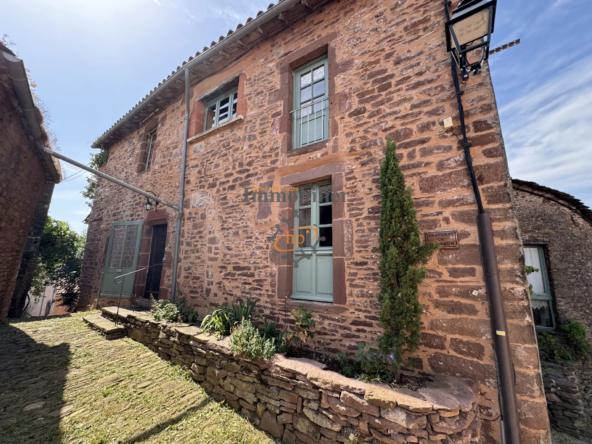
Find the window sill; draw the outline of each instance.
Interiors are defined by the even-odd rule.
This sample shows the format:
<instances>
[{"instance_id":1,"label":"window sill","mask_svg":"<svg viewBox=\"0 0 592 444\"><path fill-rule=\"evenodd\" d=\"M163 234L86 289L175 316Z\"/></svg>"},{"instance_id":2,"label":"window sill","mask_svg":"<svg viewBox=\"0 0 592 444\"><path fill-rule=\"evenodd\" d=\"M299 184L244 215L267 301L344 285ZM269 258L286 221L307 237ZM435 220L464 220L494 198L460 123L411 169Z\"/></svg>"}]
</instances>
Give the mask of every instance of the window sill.
<instances>
[{"instance_id":1,"label":"window sill","mask_svg":"<svg viewBox=\"0 0 592 444\"><path fill-rule=\"evenodd\" d=\"M244 120L245 117L243 115L239 115L215 127L198 134L192 137L187 140L188 143L192 143L202 139L216 132L224 129Z\"/></svg>"},{"instance_id":2,"label":"window sill","mask_svg":"<svg viewBox=\"0 0 592 444\"><path fill-rule=\"evenodd\" d=\"M288 157L291 157L304 154L307 154L312 152L319 151L329 146L329 140L325 138L325 140L308 145L302 147L289 150L287 154Z\"/></svg>"}]
</instances>

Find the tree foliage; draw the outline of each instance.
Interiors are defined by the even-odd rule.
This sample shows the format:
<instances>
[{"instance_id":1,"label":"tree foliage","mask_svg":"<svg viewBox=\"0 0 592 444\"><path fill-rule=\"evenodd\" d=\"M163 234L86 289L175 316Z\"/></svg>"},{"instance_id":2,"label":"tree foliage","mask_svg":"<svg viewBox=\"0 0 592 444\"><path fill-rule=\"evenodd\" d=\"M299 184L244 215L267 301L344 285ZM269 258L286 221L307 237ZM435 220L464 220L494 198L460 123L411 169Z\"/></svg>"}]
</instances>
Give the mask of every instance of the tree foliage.
<instances>
[{"instance_id":1,"label":"tree foliage","mask_svg":"<svg viewBox=\"0 0 592 444\"><path fill-rule=\"evenodd\" d=\"M387 142L385 159L381 166L381 175L380 180L382 205L379 238L379 243L382 259L379 266L381 290L379 297L381 308L379 314L380 323L383 329L383 335L378 339L379 350L384 355L393 357L396 368L400 365L404 354L418 349L420 342L420 330L422 307L418 299L418 287L426 275L424 266L438 247L438 244L426 243L422 244L413 200L411 187L406 188L405 179L396 156L396 145L390 138Z\"/></svg>"},{"instance_id":2,"label":"tree foliage","mask_svg":"<svg viewBox=\"0 0 592 444\"><path fill-rule=\"evenodd\" d=\"M65 306L69 312L74 311L79 293L79 280L82 262L83 251L86 238L72 230L68 223L56 220L48 216L40 242L39 254L36 259L37 264L33 279L31 293L39 298L48 284L54 286L61 299L60 305Z\"/></svg>"},{"instance_id":3,"label":"tree foliage","mask_svg":"<svg viewBox=\"0 0 592 444\"><path fill-rule=\"evenodd\" d=\"M81 193L86 199L86 204L92 208L93 202L95 196L97 184L97 178L94 174L87 177L87 185ZM96 153L91 154L91 160L89 166L97 170L108 161L108 151L101 149L100 153Z\"/></svg>"}]
</instances>

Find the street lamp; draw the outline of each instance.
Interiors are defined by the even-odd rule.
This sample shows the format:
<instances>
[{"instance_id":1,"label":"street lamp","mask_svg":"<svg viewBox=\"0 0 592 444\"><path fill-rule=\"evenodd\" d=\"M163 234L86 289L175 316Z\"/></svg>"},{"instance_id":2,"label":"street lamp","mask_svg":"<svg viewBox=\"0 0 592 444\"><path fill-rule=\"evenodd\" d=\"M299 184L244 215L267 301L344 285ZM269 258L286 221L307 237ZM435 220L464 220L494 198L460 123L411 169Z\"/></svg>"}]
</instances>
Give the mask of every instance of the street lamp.
<instances>
[{"instance_id":1,"label":"street lamp","mask_svg":"<svg viewBox=\"0 0 592 444\"><path fill-rule=\"evenodd\" d=\"M462 0L457 8L453 11L451 16L449 11L450 1L446 0L446 12L447 16L446 29L447 51L451 52L460 69L463 80L468 80L470 71L477 73L489 56L489 48L494 26L497 0ZM480 60L472 63L468 61L468 53L482 47L482 52Z\"/></svg>"},{"instance_id":2,"label":"street lamp","mask_svg":"<svg viewBox=\"0 0 592 444\"><path fill-rule=\"evenodd\" d=\"M153 206L153 205L150 199L146 197L146 201L144 203L144 207L146 211L151 211ZM158 201L155 201L155 209L157 212L157 208L159 203ZM156 197L158 197L155 193L151 191L147 191L147 192L152 194Z\"/></svg>"}]
</instances>

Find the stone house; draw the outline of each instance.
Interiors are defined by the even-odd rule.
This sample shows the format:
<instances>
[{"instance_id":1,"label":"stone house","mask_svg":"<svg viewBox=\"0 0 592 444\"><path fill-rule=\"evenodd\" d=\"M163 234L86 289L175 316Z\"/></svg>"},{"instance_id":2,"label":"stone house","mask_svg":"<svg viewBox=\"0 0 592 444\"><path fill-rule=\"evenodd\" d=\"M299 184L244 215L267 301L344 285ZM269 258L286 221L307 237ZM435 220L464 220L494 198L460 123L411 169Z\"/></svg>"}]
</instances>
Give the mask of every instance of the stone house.
<instances>
[{"instance_id":1,"label":"stone house","mask_svg":"<svg viewBox=\"0 0 592 444\"><path fill-rule=\"evenodd\" d=\"M528 276L529 283L533 286L533 310L535 325L541 331L554 329L558 323L562 323L572 318L585 326L589 337L592 338L592 308L589 301L592 296L592 211L578 199L566 193L543 186L536 183L513 179L513 196L516 216L518 220L522 239L525 249L525 263L541 270Z\"/></svg>"},{"instance_id":2,"label":"stone house","mask_svg":"<svg viewBox=\"0 0 592 444\"><path fill-rule=\"evenodd\" d=\"M412 188L422 232L455 230L459 248L439 250L428 263L428 277L421 287L420 301L424 305L422 347L407 364L426 373L467 377L479 383L484 442L501 442L496 368L476 224L477 208L458 136L458 112L444 30L445 16L442 1L283 0L220 38L172 72L172 79L190 62L190 115L178 276L178 291L205 316L210 306L250 295L258 299L259 315L284 323L284 313L300 305L314 312L318 334L311 348L355 353L358 341L373 342L381 332L377 318L379 282L378 226L380 217L379 169L387 138L395 139L407 184ZM464 101L473 161L486 208L492 219L515 370L523 443L549 442L548 420L524 266L524 252L512 208L510 179L490 74L487 66L464 85ZM124 298L146 303L150 295L170 298L176 214L162 205L146 213L143 197L100 179L90 219L82 276L81 306L113 305L121 289ZM100 170L175 203L180 190L185 99L183 81L171 82L164 80L92 145L108 151L110 157ZM307 259L277 251L290 249L276 239L291 228L283 220L296 215L323 233L324 242L314 248L303 236ZM113 283L113 275L154 265L150 274L140 272L122 288ZM270 192L296 190L303 196L296 202L271 197ZM444 132L443 119L450 116L456 125L452 132Z\"/></svg>"},{"instance_id":3,"label":"stone house","mask_svg":"<svg viewBox=\"0 0 592 444\"><path fill-rule=\"evenodd\" d=\"M23 62L9 49L0 43L0 154L2 158L0 165L0 203L2 207L0 222L0 323L6 320L15 288L21 282L27 268L27 259L36 254L55 184L61 180L59 163L42 151L42 147L48 143L48 137L42 125L43 119L41 113L34 103Z\"/></svg>"},{"instance_id":4,"label":"stone house","mask_svg":"<svg viewBox=\"0 0 592 444\"><path fill-rule=\"evenodd\" d=\"M525 252L525 263L540 271L528 275L528 280L533 288L532 302L534 323L539 332L552 331L570 318L585 325L588 339L592 340L592 310L590 306L592 291L592 211L578 199L566 193L531 182L513 179L513 201ZM550 415L551 425L578 438L592 439L592 362L563 362L543 362L544 384Z\"/></svg>"}]
</instances>

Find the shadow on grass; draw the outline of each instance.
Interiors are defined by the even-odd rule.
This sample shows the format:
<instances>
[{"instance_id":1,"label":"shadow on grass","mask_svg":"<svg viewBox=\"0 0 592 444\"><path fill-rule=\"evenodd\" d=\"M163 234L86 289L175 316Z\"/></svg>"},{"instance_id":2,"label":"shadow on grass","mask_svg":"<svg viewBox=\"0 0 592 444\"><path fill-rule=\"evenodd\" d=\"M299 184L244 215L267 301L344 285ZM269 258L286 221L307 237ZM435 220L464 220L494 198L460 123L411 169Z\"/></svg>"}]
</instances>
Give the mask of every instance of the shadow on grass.
<instances>
[{"instance_id":1,"label":"shadow on grass","mask_svg":"<svg viewBox=\"0 0 592 444\"><path fill-rule=\"evenodd\" d=\"M142 442L159 433L165 430L166 428L179 422L187 415L191 413L195 412L203 408L213 400L208 397L201 402L197 405L188 409L184 412L177 415L165 421L154 426L146 431L140 432L132 437L128 440L123 442L122 444L133 444L138 442Z\"/></svg>"},{"instance_id":2,"label":"shadow on grass","mask_svg":"<svg viewBox=\"0 0 592 444\"><path fill-rule=\"evenodd\" d=\"M50 346L38 342L21 330L10 324L0 326L0 442L4 444L41 443L61 443L61 435L59 427L61 414L60 409L63 405L64 390L71 356L70 346L66 343Z\"/></svg>"}]
</instances>

